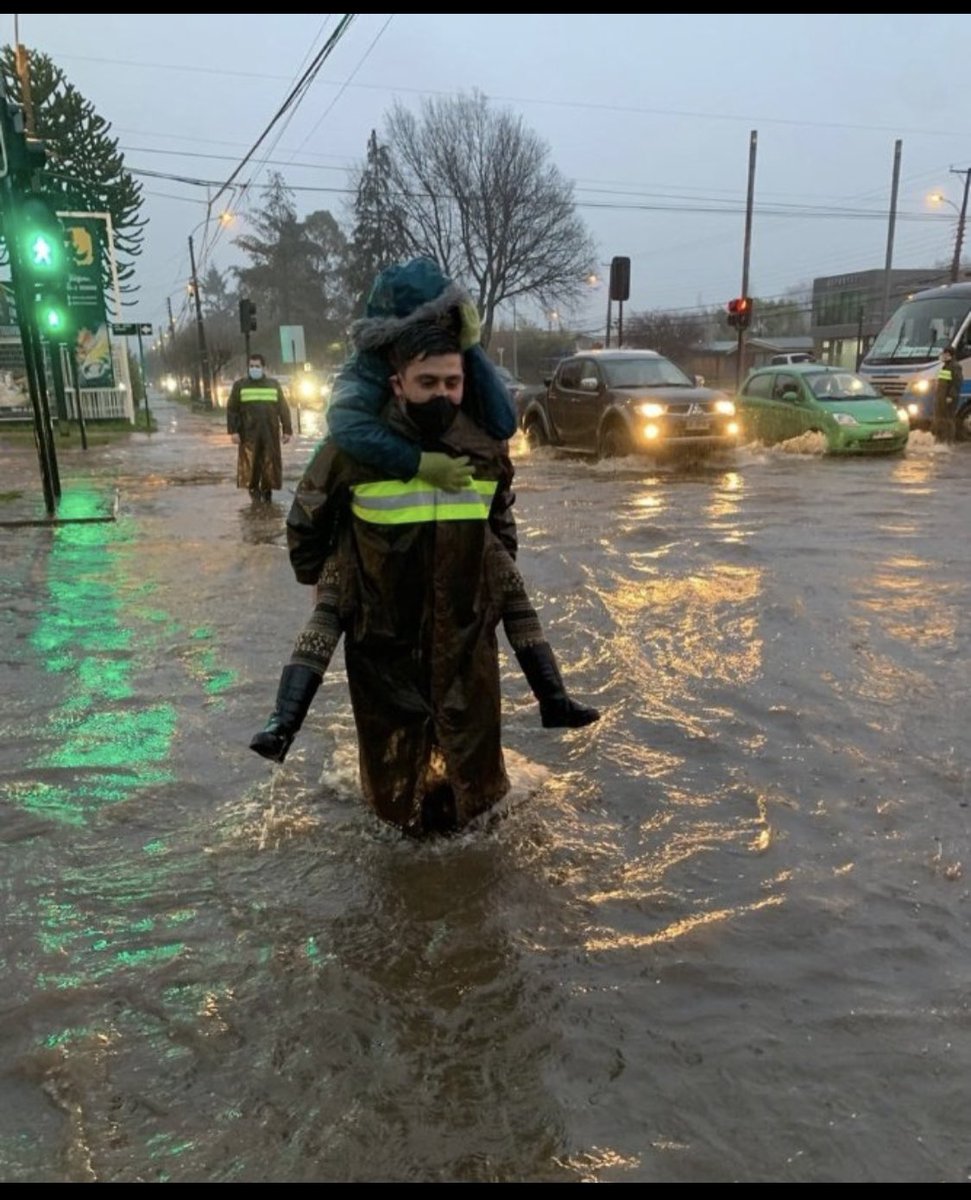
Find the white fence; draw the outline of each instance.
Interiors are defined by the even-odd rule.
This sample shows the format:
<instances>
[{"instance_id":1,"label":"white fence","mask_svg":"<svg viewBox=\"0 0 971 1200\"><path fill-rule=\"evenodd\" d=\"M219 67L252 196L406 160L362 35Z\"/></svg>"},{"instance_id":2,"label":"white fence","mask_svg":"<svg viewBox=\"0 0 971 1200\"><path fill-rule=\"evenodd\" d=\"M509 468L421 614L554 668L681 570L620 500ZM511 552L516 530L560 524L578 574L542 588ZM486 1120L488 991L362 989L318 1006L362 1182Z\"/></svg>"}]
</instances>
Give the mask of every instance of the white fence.
<instances>
[{"instance_id":1,"label":"white fence","mask_svg":"<svg viewBox=\"0 0 971 1200\"><path fill-rule=\"evenodd\" d=\"M134 423L134 412L127 356L123 342L112 342L112 352L115 378L121 382L121 387L94 389L81 388L81 410L84 420L124 419ZM69 419L77 420L77 396L74 387L65 385L65 398ZM68 349L62 346L61 351L62 368L65 380L70 380Z\"/></svg>"}]
</instances>

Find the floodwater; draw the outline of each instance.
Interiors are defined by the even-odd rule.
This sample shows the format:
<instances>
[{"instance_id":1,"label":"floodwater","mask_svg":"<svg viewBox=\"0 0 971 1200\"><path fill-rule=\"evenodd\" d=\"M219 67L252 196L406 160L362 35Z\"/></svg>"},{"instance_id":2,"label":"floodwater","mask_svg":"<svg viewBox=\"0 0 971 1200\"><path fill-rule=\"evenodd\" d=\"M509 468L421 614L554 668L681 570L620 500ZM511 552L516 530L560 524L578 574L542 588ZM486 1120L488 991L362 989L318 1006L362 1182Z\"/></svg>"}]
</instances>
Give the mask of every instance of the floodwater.
<instances>
[{"instance_id":1,"label":"floodwater","mask_svg":"<svg viewBox=\"0 0 971 1200\"><path fill-rule=\"evenodd\" d=\"M85 509L85 491L117 488L116 520L0 528L3 603L0 848L3 881L0 1177L6 1182L959 1182L971 1177L971 982L968 719L971 684L971 447L940 448L918 433L902 458L835 461L814 445L742 449L729 460L677 471L634 460L595 464L516 447L520 564L573 694L602 708L601 722L579 731L545 731L513 656L502 642L505 743L513 793L492 820L456 838L417 844L376 823L357 798L354 730L340 652L285 765L275 767L246 749L271 708L278 674L311 601L289 572L283 528L287 489L265 509L234 488L234 450L216 420L157 401L161 431L101 450L60 454L65 516ZM4 488L41 489L35 452L11 449L0 435ZM316 439L310 423L283 453L291 489Z\"/></svg>"}]
</instances>

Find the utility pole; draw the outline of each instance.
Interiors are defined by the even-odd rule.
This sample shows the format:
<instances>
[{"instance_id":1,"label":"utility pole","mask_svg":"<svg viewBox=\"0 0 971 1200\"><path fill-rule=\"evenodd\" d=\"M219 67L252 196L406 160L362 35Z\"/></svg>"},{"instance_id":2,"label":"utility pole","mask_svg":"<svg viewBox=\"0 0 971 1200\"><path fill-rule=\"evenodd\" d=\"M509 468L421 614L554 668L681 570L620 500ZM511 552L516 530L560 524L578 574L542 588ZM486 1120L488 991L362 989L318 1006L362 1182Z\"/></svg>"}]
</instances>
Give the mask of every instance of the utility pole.
<instances>
[{"instance_id":1,"label":"utility pole","mask_svg":"<svg viewBox=\"0 0 971 1200\"><path fill-rule=\"evenodd\" d=\"M199 371L201 378L201 385L205 407L209 409L213 408L212 385L204 328L195 259L193 238L191 234L188 239L190 258L192 285L195 309L199 348Z\"/></svg>"},{"instance_id":2,"label":"utility pole","mask_svg":"<svg viewBox=\"0 0 971 1200\"><path fill-rule=\"evenodd\" d=\"M900 171L902 142L899 138L895 144L892 184L885 265L880 323L882 328L888 318L896 216Z\"/></svg>"},{"instance_id":3,"label":"utility pole","mask_svg":"<svg viewBox=\"0 0 971 1200\"><path fill-rule=\"evenodd\" d=\"M747 199L743 255L743 266L741 296L747 298L749 294L749 276L754 198L754 188L757 142L757 131L751 131L750 138ZM738 327L736 365L736 392L740 389L742 380L745 354L745 325L740 323Z\"/></svg>"},{"instance_id":4,"label":"utility pole","mask_svg":"<svg viewBox=\"0 0 971 1200\"><path fill-rule=\"evenodd\" d=\"M962 171L951 168L951 173L964 176L964 184L962 201L955 241L955 246L950 275L951 282L957 282L959 277L961 256L963 245L965 221L967 212L969 193L969 186L971 186L971 168Z\"/></svg>"}]
</instances>

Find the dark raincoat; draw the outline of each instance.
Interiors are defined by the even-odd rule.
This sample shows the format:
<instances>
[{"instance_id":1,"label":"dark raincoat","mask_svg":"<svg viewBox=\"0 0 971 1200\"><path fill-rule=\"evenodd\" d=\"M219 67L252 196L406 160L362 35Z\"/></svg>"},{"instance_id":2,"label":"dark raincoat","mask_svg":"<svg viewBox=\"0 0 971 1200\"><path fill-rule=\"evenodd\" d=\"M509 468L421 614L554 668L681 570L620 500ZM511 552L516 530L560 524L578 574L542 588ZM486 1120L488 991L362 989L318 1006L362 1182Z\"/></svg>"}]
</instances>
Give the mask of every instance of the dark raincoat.
<instances>
[{"instance_id":1,"label":"dark raincoat","mask_svg":"<svg viewBox=\"0 0 971 1200\"><path fill-rule=\"evenodd\" d=\"M281 386L275 378L265 376L258 381L247 377L238 379L234 382L227 404L227 427L229 434L238 434L240 438L237 461L237 487L263 492L282 489L282 467L281 434L292 435L291 414Z\"/></svg>"},{"instance_id":2,"label":"dark raincoat","mask_svg":"<svg viewBox=\"0 0 971 1200\"><path fill-rule=\"evenodd\" d=\"M501 743L501 702L496 632L502 601L496 550L506 524L514 532L510 511L512 468L505 446L490 437L460 410L440 443L451 452L468 454L475 469L475 493L438 492L418 478L405 483L357 463L328 441L318 448L300 483L286 525L291 564L300 583L315 583L325 557L334 552L343 556L341 607L347 676L358 734L361 781L365 798L378 816L410 834L459 829L495 805L509 790ZM414 441L418 432L394 402L388 408L388 425Z\"/></svg>"}]
</instances>

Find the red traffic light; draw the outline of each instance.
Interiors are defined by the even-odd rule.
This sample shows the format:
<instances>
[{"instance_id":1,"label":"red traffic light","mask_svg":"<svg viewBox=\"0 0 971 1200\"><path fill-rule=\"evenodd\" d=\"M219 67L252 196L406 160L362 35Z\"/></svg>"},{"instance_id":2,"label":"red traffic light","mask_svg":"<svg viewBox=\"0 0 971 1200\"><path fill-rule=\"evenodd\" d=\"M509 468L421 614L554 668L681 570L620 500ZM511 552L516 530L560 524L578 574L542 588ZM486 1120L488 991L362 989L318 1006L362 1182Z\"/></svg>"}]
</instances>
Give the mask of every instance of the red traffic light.
<instances>
[{"instance_id":1,"label":"red traffic light","mask_svg":"<svg viewBox=\"0 0 971 1200\"><path fill-rule=\"evenodd\" d=\"M727 303L728 325L744 328L749 324L753 306L753 302L751 297L746 296L734 298Z\"/></svg>"}]
</instances>

